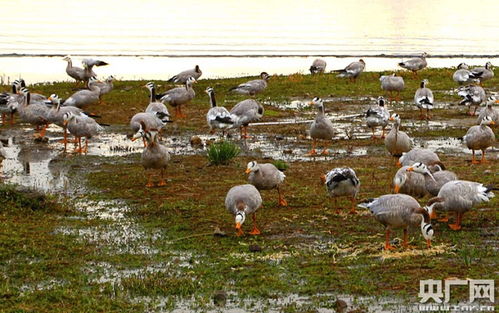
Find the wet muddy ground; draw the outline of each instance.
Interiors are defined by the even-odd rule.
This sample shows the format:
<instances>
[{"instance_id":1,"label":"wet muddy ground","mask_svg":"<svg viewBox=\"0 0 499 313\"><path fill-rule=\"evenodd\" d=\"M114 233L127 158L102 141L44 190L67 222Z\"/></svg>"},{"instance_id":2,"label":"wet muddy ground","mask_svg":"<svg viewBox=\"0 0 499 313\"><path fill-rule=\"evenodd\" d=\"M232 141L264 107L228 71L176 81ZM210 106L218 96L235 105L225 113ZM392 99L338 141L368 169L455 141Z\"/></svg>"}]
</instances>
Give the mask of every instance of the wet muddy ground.
<instances>
[{"instance_id":1,"label":"wet muddy ground","mask_svg":"<svg viewBox=\"0 0 499 313\"><path fill-rule=\"evenodd\" d=\"M94 185L87 186L86 175L103 171L116 165L122 166L124 171L135 167L133 174L140 176L139 156L143 148L140 141L133 142L127 137L128 127L116 125L106 127L104 132L90 141L88 153L84 155L73 154L71 144L67 154L62 151L62 133L60 128L52 125L47 131L48 142L34 142L32 129L26 125L1 128L0 139L3 144L0 176L3 182L15 184L58 195L76 209L74 216L66 216L66 220L79 220L83 224L59 226L54 232L94 246L105 256L138 256L147 260L146 264L127 264L103 259L88 262L82 270L92 283L120 290L126 289L135 290L137 282L151 280L175 273L186 276L208 260L198 249L178 248L178 244L168 231L156 225L152 226L133 213L139 204L147 201L140 196L157 200L158 195L147 194L147 190L137 190L137 198L130 202L130 187L126 196L110 199L99 195L102 191L114 194L106 188L100 189ZM293 100L288 103L265 103L270 106L293 112L284 118L271 118L249 126L254 138L244 141L238 140L238 132L234 131L229 138L240 146L242 159L283 160L306 176L308 164L318 165L322 170L329 169L334 162L347 165L357 158L375 158L374 167L383 170L392 161L385 150L382 140L371 140L371 131L365 127L361 113L374 101L368 97L356 98L325 98L326 102L344 102L341 112L335 106L328 114L337 129L330 155L311 157L305 155L310 148L311 140L307 134L308 122L314 117L305 100ZM223 309L217 308L203 298L180 295L174 302L168 294L150 296L137 291L131 292L126 296L131 302L143 305L147 311L162 312L188 312L195 310L206 312L289 311L335 312L330 299L342 299L352 308L373 312L416 312L416 308L396 297L359 297L337 292L307 296L290 293L260 301L260 296L240 298L236 292L227 292L228 303ZM403 130L409 133L435 132L436 136L414 138L414 145L431 149L463 164L470 159L471 153L458 137L445 136L447 129L463 135L468 127L474 124L476 117L460 117L427 121L414 121L407 119L402 121ZM301 230L297 228L297 238L288 232L284 236L276 229L267 235L269 240L291 242L296 252L283 250L262 255L257 261L277 266L291 258L303 257L303 250L313 249L320 255L334 256L340 260L357 253L381 259L378 246L369 246L360 251L341 252L336 239L326 239L323 233L304 239ZM208 145L220 137L197 131L181 131L174 126L168 128L161 140L175 159L172 164L183 161L185 156L197 156L197 169L205 167L204 157ZM47 280L22 287L24 294L38 290L46 290L67 285L65 280ZM227 257L242 263L256 259L249 252L236 252ZM412 107L399 104L389 109L417 115ZM488 159L497 163L499 146L488 149ZM311 220L319 217L326 220L332 218L329 212L312 214ZM210 217L210 225L228 222L225 214L222 219ZM190 140L193 135L199 136L203 144L192 147ZM173 184L180 178L173 176L167 182ZM284 217L295 223L299 216ZM289 130L280 135L279 128L285 126ZM370 169L362 169L363 174L374 172ZM497 165L487 171L497 172ZM355 265L361 268L368 265L363 263ZM447 108L449 104L440 104L440 108ZM370 219L368 213L358 215ZM294 189L298 188L295 182L290 182ZM165 193L175 192L171 189L165 189ZM295 200L301 199L302 195L295 195ZM493 245L497 246L497 240L492 238ZM201 236L212 236L209 231ZM134 189L140 183L134 181ZM343 215L344 221L351 218ZM380 189L390 191L385 186ZM390 159L384 163L379 161Z\"/></svg>"}]
</instances>

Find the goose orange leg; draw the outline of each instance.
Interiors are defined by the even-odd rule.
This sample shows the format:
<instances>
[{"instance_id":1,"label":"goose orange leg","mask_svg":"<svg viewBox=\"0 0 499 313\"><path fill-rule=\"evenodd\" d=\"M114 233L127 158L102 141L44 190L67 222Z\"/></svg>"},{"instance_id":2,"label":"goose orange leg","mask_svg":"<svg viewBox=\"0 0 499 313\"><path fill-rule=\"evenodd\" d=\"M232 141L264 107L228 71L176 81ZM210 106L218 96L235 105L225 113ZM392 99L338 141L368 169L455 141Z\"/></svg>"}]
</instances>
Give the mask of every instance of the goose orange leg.
<instances>
[{"instance_id":1,"label":"goose orange leg","mask_svg":"<svg viewBox=\"0 0 499 313\"><path fill-rule=\"evenodd\" d=\"M461 224L463 213L456 212L456 220L454 224L449 224L449 226L452 230L456 231L462 229Z\"/></svg>"},{"instance_id":2,"label":"goose orange leg","mask_svg":"<svg viewBox=\"0 0 499 313\"><path fill-rule=\"evenodd\" d=\"M161 175L161 179L159 183L158 182L158 186L165 186L166 184L166 182L164 176L164 169L161 169L160 171Z\"/></svg>"},{"instance_id":3,"label":"goose orange leg","mask_svg":"<svg viewBox=\"0 0 499 313\"><path fill-rule=\"evenodd\" d=\"M355 197L351 197L351 209L349 213L350 214L357 214L356 207L356 201Z\"/></svg>"},{"instance_id":4,"label":"goose orange leg","mask_svg":"<svg viewBox=\"0 0 499 313\"><path fill-rule=\"evenodd\" d=\"M152 174L150 173L147 174L148 180L146 184L146 187L151 188L149 187L154 187L154 183L152 181Z\"/></svg>"},{"instance_id":5,"label":"goose orange leg","mask_svg":"<svg viewBox=\"0 0 499 313\"><path fill-rule=\"evenodd\" d=\"M278 202L280 206L288 206L288 204L286 200L284 198L282 194L279 186L277 187L279 198Z\"/></svg>"},{"instance_id":6,"label":"goose orange leg","mask_svg":"<svg viewBox=\"0 0 499 313\"><path fill-rule=\"evenodd\" d=\"M316 145L316 139L313 139L312 145L312 149L307 153L307 155L312 156L312 155L316 155L317 153L315 149Z\"/></svg>"},{"instance_id":7,"label":"goose orange leg","mask_svg":"<svg viewBox=\"0 0 499 313\"><path fill-rule=\"evenodd\" d=\"M326 142L324 147L321 153L321 155L329 155L328 146L328 142Z\"/></svg>"},{"instance_id":8,"label":"goose orange leg","mask_svg":"<svg viewBox=\"0 0 499 313\"><path fill-rule=\"evenodd\" d=\"M475 155L475 150L472 150L472 159L471 163L474 164L479 164L480 162L476 160Z\"/></svg>"},{"instance_id":9,"label":"goose orange leg","mask_svg":"<svg viewBox=\"0 0 499 313\"><path fill-rule=\"evenodd\" d=\"M395 247L391 246L390 241L390 230L388 229L386 230L385 245L385 250L393 250L397 249Z\"/></svg>"},{"instance_id":10,"label":"goose orange leg","mask_svg":"<svg viewBox=\"0 0 499 313\"><path fill-rule=\"evenodd\" d=\"M481 164L488 163L488 162L485 157L485 150L482 150L482 157L480 161Z\"/></svg>"},{"instance_id":11,"label":"goose orange leg","mask_svg":"<svg viewBox=\"0 0 499 313\"><path fill-rule=\"evenodd\" d=\"M258 230L256 222L256 213L253 213L252 216L253 224L253 228L251 232L248 234L254 235L258 235L262 233Z\"/></svg>"}]
</instances>

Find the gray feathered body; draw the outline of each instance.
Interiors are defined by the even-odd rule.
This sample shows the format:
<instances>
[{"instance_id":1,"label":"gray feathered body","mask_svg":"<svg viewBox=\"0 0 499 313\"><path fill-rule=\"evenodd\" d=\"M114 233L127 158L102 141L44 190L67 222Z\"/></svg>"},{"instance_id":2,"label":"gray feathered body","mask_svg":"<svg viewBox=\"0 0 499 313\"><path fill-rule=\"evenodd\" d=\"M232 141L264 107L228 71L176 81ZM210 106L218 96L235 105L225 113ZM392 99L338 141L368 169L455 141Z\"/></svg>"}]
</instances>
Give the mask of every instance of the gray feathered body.
<instances>
[{"instance_id":1,"label":"gray feathered body","mask_svg":"<svg viewBox=\"0 0 499 313\"><path fill-rule=\"evenodd\" d=\"M499 113L497 109L495 108L490 104L489 103L486 107L481 110L477 119L477 124L480 124L485 117L490 117L492 121L494 121L496 124L499 123Z\"/></svg>"},{"instance_id":2,"label":"gray feathered body","mask_svg":"<svg viewBox=\"0 0 499 313\"><path fill-rule=\"evenodd\" d=\"M149 113L141 112L142 113L138 113L133 116L130 122L130 126L133 132L135 133L139 130L141 126L141 122L145 124L146 129L143 130L145 131L154 130L158 130L158 131L166 124L153 113Z\"/></svg>"},{"instance_id":3,"label":"gray feathered body","mask_svg":"<svg viewBox=\"0 0 499 313\"><path fill-rule=\"evenodd\" d=\"M486 95L485 91L481 86L475 85L470 85L468 86L463 86L458 89L458 95L462 97L463 98L461 102L458 104L465 105L473 105L477 106L483 102L486 101Z\"/></svg>"},{"instance_id":4,"label":"gray feathered body","mask_svg":"<svg viewBox=\"0 0 499 313\"><path fill-rule=\"evenodd\" d=\"M418 108L423 109L433 109L434 97L431 89L425 87L423 88L418 88L415 93L414 100L414 101Z\"/></svg>"},{"instance_id":5,"label":"gray feathered body","mask_svg":"<svg viewBox=\"0 0 499 313\"><path fill-rule=\"evenodd\" d=\"M195 92L191 84L187 84L186 86L178 87L169 90L164 93L163 92L163 96L161 100L169 104L174 107L176 106L185 104L192 100L195 96Z\"/></svg>"},{"instance_id":6,"label":"gray feathered body","mask_svg":"<svg viewBox=\"0 0 499 313\"><path fill-rule=\"evenodd\" d=\"M458 212L459 213L463 213L469 210L474 206L482 202L487 202L495 196L491 190L480 183L462 180L455 180L447 183L442 186L437 196L441 201L434 206L434 209L441 210Z\"/></svg>"},{"instance_id":7,"label":"gray feathered body","mask_svg":"<svg viewBox=\"0 0 499 313\"><path fill-rule=\"evenodd\" d=\"M185 84L185 83L189 77L192 77L196 79L196 80L201 77L202 73L198 65L194 69L190 69L185 71L183 71L172 77L168 80L169 82Z\"/></svg>"},{"instance_id":8,"label":"gray feathered body","mask_svg":"<svg viewBox=\"0 0 499 313\"><path fill-rule=\"evenodd\" d=\"M31 102L30 100L30 104L24 104L18 107L18 112L20 117L22 121L37 126L48 124L48 120L49 110L48 106L42 102Z\"/></svg>"},{"instance_id":9,"label":"gray feathered body","mask_svg":"<svg viewBox=\"0 0 499 313\"><path fill-rule=\"evenodd\" d=\"M310 70L311 74L325 73L324 72L325 70L327 65L326 61L325 61L321 59L315 59L312 64L312 65L309 70Z\"/></svg>"},{"instance_id":10,"label":"gray feathered body","mask_svg":"<svg viewBox=\"0 0 499 313\"><path fill-rule=\"evenodd\" d=\"M166 147L162 145L155 139L154 141L149 143L142 153L141 159L143 167L147 170L152 169L165 169L167 166L170 159L170 155Z\"/></svg>"},{"instance_id":11,"label":"gray feathered body","mask_svg":"<svg viewBox=\"0 0 499 313\"><path fill-rule=\"evenodd\" d=\"M456 174L453 172L446 170L442 170L444 171L439 171L435 172L432 174L435 180L431 179L432 178L428 175L424 175L425 177L425 186L428 193L433 196L437 196L439 192L443 185L444 185L448 182L453 181L458 179Z\"/></svg>"},{"instance_id":12,"label":"gray feathered body","mask_svg":"<svg viewBox=\"0 0 499 313\"><path fill-rule=\"evenodd\" d=\"M410 166L402 166L396 173L393 180L395 186L397 180L402 180L401 176L405 176L405 181L400 187L399 192L403 194L410 195L417 198L420 198L425 196L427 192L425 184L425 178L423 174L412 172L408 172L407 170Z\"/></svg>"},{"instance_id":13,"label":"gray feathered body","mask_svg":"<svg viewBox=\"0 0 499 313\"><path fill-rule=\"evenodd\" d=\"M343 196L356 197L359 191L360 187L360 182L354 170L350 168L347 167L343 168L335 168L327 173L325 182L326 188L329 194L333 197Z\"/></svg>"},{"instance_id":14,"label":"gray feathered body","mask_svg":"<svg viewBox=\"0 0 499 313\"><path fill-rule=\"evenodd\" d=\"M380 79L381 84L381 88L386 91L395 91L399 92L403 90L405 86L405 84L403 78L398 76L390 75L388 76L381 76Z\"/></svg>"},{"instance_id":15,"label":"gray feathered body","mask_svg":"<svg viewBox=\"0 0 499 313\"><path fill-rule=\"evenodd\" d=\"M98 124L95 120L91 118L86 116L81 115L79 116L75 116L68 121L67 128L70 133L76 137L85 137L89 139L96 135L103 130L103 127Z\"/></svg>"},{"instance_id":16,"label":"gray feathered body","mask_svg":"<svg viewBox=\"0 0 499 313\"><path fill-rule=\"evenodd\" d=\"M421 70L427 66L427 62L425 57L421 57L413 58L407 60L403 62L398 63L399 66L408 70L415 71Z\"/></svg>"},{"instance_id":17,"label":"gray feathered body","mask_svg":"<svg viewBox=\"0 0 499 313\"><path fill-rule=\"evenodd\" d=\"M438 155L429 149L415 148L404 154L399 158L399 160L402 166L410 166L417 162L420 162L428 166L440 162Z\"/></svg>"},{"instance_id":18,"label":"gray feathered body","mask_svg":"<svg viewBox=\"0 0 499 313\"><path fill-rule=\"evenodd\" d=\"M49 111L48 116L48 120L49 122L61 127L64 127L64 114L70 112L71 112L75 115L79 115L84 112L79 108L70 106L61 106L58 108L54 106Z\"/></svg>"},{"instance_id":19,"label":"gray feathered body","mask_svg":"<svg viewBox=\"0 0 499 313\"><path fill-rule=\"evenodd\" d=\"M383 106L378 106L370 108L369 108L367 112L366 113L366 124L369 128L373 128L379 126L383 127L383 128L387 126L390 115L387 109Z\"/></svg>"},{"instance_id":20,"label":"gray feathered body","mask_svg":"<svg viewBox=\"0 0 499 313\"><path fill-rule=\"evenodd\" d=\"M489 126L485 125L476 125L469 128L466 134L463 138L466 145L469 149L476 150L484 150L491 146L495 144L495 134Z\"/></svg>"},{"instance_id":21,"label":"gray feathered body","mask_svg":"<svg viewBox=\"0 0 499 313\"><path fill-rule=\"evenodd\" d=\"M267 81L264 79L255 79L257 80L252 80L245 83L243 83L231 89L233 92L244 95L255 95L263 91L267 88Z\"/></svg>"},{"instance_id":22,"label":"gray feathered body","mask_svg":"<svg viewBox=\"0 0 499 313\"><path fill-rule=\"evenodd\" d=\"M336 76L338 77L355 78L356 78L364 71L365 67L365 63L360 61L356 61L349 64L345 69L337 71L340 73Z\"/></svg>"},{"instance_id":23,"label":"gray feathered body","mask_svg":"<svg viewBox=\"0 0 499 313\"><path fill-rule=\"evenodd\" d=\"M494 77L494 73L492 65L489 61L486 65L485 67L478 67L471 69L471 73L474 78L479 79L481 83L482 82L490 79Z\"/></svg>"},{"instance_id":24,"label":"gray feathered body","mask_svg":"<svg viewBox=\"0 0 499 313\"><path fill-rule=\"evenodd\" d=\"M72 106L80 108L90 105L99 103L100 99L100 89L95 85L91 85L88 87L92 89L88 90L81 90L76 92L64 101L64 106Z\"/></svg>"},{"instance_id":25,"label":"gray feathered body","mask_svg":"<svg viewBox=\"0 0 499 313\"><path fill-rule=\"evenodd\" d=\"M474 79L470 70L462 68L464 69L459 69L454 72L453 76L453 80L458 83L460 84L464 84L473 82L475 80Z\"/></svg>"},{"instance_id":26,"label":"gray feathered body","mask_svg":"<svg viewBox=\"0 0 499 313\"><path fill-rule=\"evenodd\" d=\"M245 213L247 215L255 213L262 204L262 199L260 194L258 190L253 185L249 184L243 185L238 185L231 188L227 194L225 200L225 205L227 209L231 214L235 215L239 212L237 208L237 203L241 201L247 206Z\"/></svg>"},{"instance_id":27,"label":"gray feathered body","mask_svg":"<svg viewBox=\"0 0 499 313\"><path fill-rule=\"evenodd\" d=\"M206 118L208 126L212 129L224 129L233 127L236 123L238 119L237 115L232 114L224 107L215 106L211 108L207 113Z\"/></svg>"},{"instance_id":28,"label":"gray feathered body","mask_svg":"<svg viewBox=\"0 0 499 313\"><path fill-rule=\"evenodd\" d=\"M256 101L252 99L247 99L238 103L230 110L230 114L237 116L237 120L234 124L234 127L238 127L242 126L247 125L252 122L258 121L262 117L264 113L264 109L262 105L261 105Z\"/></svg>"},{"instance_id":29,"label":"gray feathered body","mask_svg":"<svg viewBox=\"0 0 499 313\"><path fill-rule=\"evenodd\" d=\"M267 163L265 164L257 164L257 170L249 173L248 179L249 183L255 186L259 190L265 190L274 189L278 187L278 186L282 184L286 176L272 164Z\"/></svg>"},{"instance_id":30,"label":"gray feathered body","mask_svg":"<svg viewBox=\"0 0 499 313\"><path fill-rule=\"evenodd\" d=\"M312 123L310 129L310 134L311 138L316 139L331 140L336 133L334 126L330 120L325 116L323 109L319 109L315 119Z\"/></svg>"},{"instance_id":31,"label":"gray feathered body","mask_svg":"<svg viewBox=\"0 0 499 313\"><path fill-rule=\"evenodd\" d=\"M410 151L412 144L409 136L404 132L399 130L400 123L396 122L393 127L390 131L386 136L384 142L387 149L391 155L396 156L401 156L402 153Z\"/></svg>"}]
</instances>

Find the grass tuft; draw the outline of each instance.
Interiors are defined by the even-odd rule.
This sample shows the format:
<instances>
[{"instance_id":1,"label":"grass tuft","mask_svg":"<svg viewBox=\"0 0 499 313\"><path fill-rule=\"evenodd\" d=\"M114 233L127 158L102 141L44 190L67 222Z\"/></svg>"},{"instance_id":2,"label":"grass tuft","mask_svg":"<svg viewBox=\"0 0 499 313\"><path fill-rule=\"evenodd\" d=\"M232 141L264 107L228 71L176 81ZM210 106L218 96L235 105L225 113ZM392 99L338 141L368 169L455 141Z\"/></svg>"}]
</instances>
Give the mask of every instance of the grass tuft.
<instances>
[{"instance_id":1,"label":"grass tuft","mask_svg":"<svg viewBox=\"0 0 499 313\"><path fill-rule=\"evenodd\" d=\"M231 142L225 140L212 144L208 149L207 158L211 165L225 165L229 163L233 158L237 157L240 153L240 148L235 144Z\"/></svg>"}]
</instances>

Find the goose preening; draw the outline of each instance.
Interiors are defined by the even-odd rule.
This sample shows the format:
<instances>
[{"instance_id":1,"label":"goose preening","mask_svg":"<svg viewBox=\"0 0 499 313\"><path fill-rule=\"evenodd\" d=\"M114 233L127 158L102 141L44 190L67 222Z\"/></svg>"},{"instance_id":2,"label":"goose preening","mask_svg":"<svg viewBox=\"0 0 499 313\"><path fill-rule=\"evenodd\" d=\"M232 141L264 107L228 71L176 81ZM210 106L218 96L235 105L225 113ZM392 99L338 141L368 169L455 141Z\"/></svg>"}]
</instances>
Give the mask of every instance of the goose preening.
<instances>
[{"instance_id":1,"label":"goose preening","mask_svg":"<svg viewBox=\"0 0 499 313\"><path fill-rule=\"evenodd\" d=\"M484 163L488 162L485 157L485 152L487 148L493 146L495 142L495 135L489 125L493 125L496 123L488 116L483 118L479 125L476 125L469 128L466 134L463 138L463 140L467 147L472 150L472 164ZM482 157L480 161L475 160L475 150L482 150Z\"/></svg>"},{"instance_id":2,"label":"goose preening","mask_svg":"<svg viewBox=\"0 0 499 313\"><path fill-rule=\"evenodd\" d=\"M433 229L430 223L430 216L425 208L421 208L419 204L415 199L408 195L402 194L390 194L384 195L377 198L365 200L357 206L369 209L377 221L384 225L386 229L385 246L385 250L394 250L395 248L390 243L390 234L393 229L403 228L404 234L402 246L408 247L408 240L407 236L409 227L415 227L420 226L423 237L426 238L427 248L431 248L431 243L434 233Z\"/></svg>"},{"instance_id":3,"label":"goose preening","mask_svg":"<svg viewBox=\"0 0 499 313\"><path fill-rule=\"evenodd\" d=\"M88 87L89 89L80 90L74 93L64 101L63 106L74 106L80 108L94 104L99 103L100 99L100 89L95 83L96 79L92 77L89 80Z\"/></svg>"},{"instance_id":4,"label":"goose preening","mask_svg":"<svg viewBox=\"0 0 499 313\"><path fill-rule=\"evenodd\" d=\"M248 182L253 185L259 190L266 190L277 189L279 198L278 199L278 204L281 206L287 206L288 204L283 195L280 188L286 177L284 173L280 171L277 167L270 163L259 164L255 161L247 163L247 168L245 172L248 174Z\"/></svg>"},{"instance_id":5,"label":"goose preening","mask_svg":"<svg viewBox=\"0 0 499 313\"><path fill-rule=\"evenodd\" d=\"M423 175L425 180L424 184L426 190L430 195L434 196L438 195L438 193L443 185L450 181L453 181L458 179L456 174L454 172L443 169L440 165L434 165L438 170L431 172L429 168L424 163L417 162L405 169L410 172L418 173Z\"/></svg>"},{"instance_id":6,"label":"goose preening","mask_svg":"<svg viewBox=\"0 0 499 313\"><path fill-rule=\"evenodd\" d=\"M72 112L66 112L63 117L64 121L64 126L66 126L68 131L74 136L78 144L78 148L73 152L84 153L88 153L88 143L91 138L95 136L103 130L103 127L100 125L93 119L83 114L77 115ZM82 149L81 140L83 136L85 139L85 147Z\"/></svg>"},{"instance_id":7,"label":"goose preening","mask_svg":"<svg viewBox=\"0 0 499 313\"><path fill-rule=\"evenodd\" d=\"M468 105L469 107L467 114L472 116L476 114L476 111L479 105L484 101L486 101L486 95L485 91L481 86L473 85L469 85L467 86L463 86L458 89L458 95L464 99L458 104L463 105ZM474 111L475 112L471 113L471 107L473 104L475 107Z\"/></svg>"},{"instance_id":8,"label":"goose preening","mask_svg":"<svg viewBox=\"0 0 499 313\"><path fill-rule=\"evenodd\" d=\"M473 82L477 80L473 77L473 75L469 69L468 65L464 63L460 63L457 67L457 69L454 73L453 76L453 80L459 84L461 85Z\"/></svg>"},{"instance_id":9,"label":"goose preening","mask_svg":"<svg viewBox=\"0 0 499 313\"><path fill-rule=\"evenodd\" d=\"M167 123L171 122L170 117L169 119L169 114L162 112L141 112L134 115L131 119L130 123L130 127L133 133L133 134L137 134L140 130L145 131L155 130L160 131ZM147 146L147 140L142 136L143 140L144 146Z\"/></svg>"},{"instance_id":10,"label":"goose preening","mask_svg":"<svg viewBox=\"0 0 499 313\"><path fill-rule=\"evenodd\" d=\"M323 140L326 142L322 151L321 154L325 155L329 154L328 148L328 144L332 139L336 132L332 123L325 115L325 109L323 100L319 97L315 97L310 103L310 105L314 105L317 110L317 114L315 118L310 127L310 136L312 139L312 148L307 155L316 155L317 153L315 149L316 148L317 140Z\"/></svg>"},{"instance_id":11,"label":"goose preening","mask_svg":"<svg viewBox=\"0 0 499 313\"><path fill-rule=\"evenodd\" d=\"M336 76L338 77L343 77L348 78L353 82L355 82L357 77L364 71L365 67L365 63L363 59L359 59L359 61L356 61L351 63L343 69L334 71L340 73Z\"/></svg>"},{"instance_id":12,"label":"goose preening","mask_svg":"<svg viewBox=\"0 0 499 313\"><path fill-rule=\"evenodd\" d=\"M112 91L114 87L113 81L115 80L114 76L110 75L104 81L94 80L91 83L99 88L99 96L101 97L106 94Z\"/></svg>"},{"instance_id":13,"label":"goose preening","mask_svg":"<svg viewBox=\"0 0 499 313\"><path fill-rule=\"evenodd\" d=\"M267 83L270 77L269 73L263 72L260 75L260 79L253 80L240 84L237 86L230 89L228 90L240 94L246 95L250 95L252 96L257 94L263 91L267 88Z\"/></svg>"},{"instance_id":14,"label":"goose preening","mask_svg":"<svg viewBox=\"0 0 499 313\"><path fill-rule=\"evenodd\" d=\"M405 84L403 78L404 77L396 76L394 72L392 75L384 75L380 77L381 87L381 88L387 92L388 96L388 98L390 101L394 99L398 101L400 100L400 93L403 89L404 91ZM394 91L396 94L395 99L393 96Z\"/></svg>"},{"instance_id":15,"label":"goose preening","mask_svg":"<svg viewBox=\"0 0 499 313\"><path fill-rule=\"evenodd\" d=\"M238 103L230 110L230 114L236 117L235 122L233 125L234 128L240 127L240 134L242 139L251 138L248 134L247 130L249 123L257 121L263 116L264 112L264 107L255 100L251 99L247 99Z\"/></svg>"},{"instance_id":16,"label":"goose preening","mask_svg":"<svg viewBox=\"0 0 499 313\"><path fill-rule=\"evenodd\" d=\"M152 82L148 82L144 87L148 89L150 93L150 101L145 111L146 113L150 113L161 112L168 115L169 117L169 112L166 106L160 101L158 101L158 98L156 94L156 87L154 83Z\"/></svg>"},{"instance_id":17,"label":"goose preening","mask_svg":"<svg viewBox=\"0 0 499 313\"><path fill-rule=\"evenodd\" d=\"M327 62L321 59L315 59L309 69L311 74L313 75L314 74L324 73L326 68Z\"/></svg>"},{"instance_id":18,"label":"goose preening","mask_svg":"<svg viewBox=\"0 0 499 313\"><path fill-rule=\"evenodd\" d=\"M483 119L488 116L496 124L499 122L499 111L492 105L497 104L499 104L499 100L497 100L493 97L489 97L487 100L486 107L481 110L478 116L477 120L477 124L480 124Z\"/></svg>"},{"instance_id":19,"label":"goose preening","mask_svg":"<svg viewBox=\"0 0 499 313\"><path fill-rule=\"evenodd\" d=\"M191 76L185 81L185 86L181 87L177 87L169 90L161 94L161 101L169 104L175 108L176 117L180 118L184 118L187 116L181 112L182 106L190 102L195 96L195 92L192 86L196 83L196 79Z\"/></svg>"},{"instance_id":20,"label":"goose preening","mask_svg":"<svg viewBox=\"0 0 499 313\"><path fill-rule=\"evenodd\" d=\"M158 131L150 129L145 131L146 127L143 123L142 128L133 136L132 140L135 140L139 138L142 138L148 143L141 156L141 161L148 177L146 187L154 187L153 178L158 170L160 171L160 180L157 184L157 186L165 186L166 184L164 176L166 168L170 159L170 156L166 147L159 143L158 136Z\"/></svg>"},{"instance_id":21,"label":"goose preening","mask_svg":"<svg viewBox=\"0 0 499 313\"><path fill-rule=\"evenodd\" d=\"M437 154L432 151L432 150L420 148L412 148L409 152L403 153L399 160L398 165L409 166L415 163L420 162L425 164L429 166L436 164L443 165L440 160Z\"/></svg>"},{"instance_id":22,"label":"goose preening","mask_svg":"<svg viewBox=\"0 0 499 313\"><path fill-rule=\"evenodd\" d=\"M430 112L429 114L430 109L433 109L434 97L431 89L427 88L428 80L424 79L420 84L420 88L417 89L415 93L414 100L415 104L416 104L420 111L419 119L431 119ZM423 109L426 109L426 117L423 113Z\"/></svg>"},{"instance_id":23,"label":"goose preening","mask_svg":"<svg viewBox=\"0 0 499 313\"><path fill-rule=\"evenodd\" d=\"M390 115L388 111L385 106L386 100L382 97L378 97L377 102L377 107L372 107L367 110L365 115L366 119L366 125L371 129L372 133L371 139L376 139L375 132L376 127L382 127L382 134L380 138L385 138L385 129L388 123Z\"/></svg>"},{"instance_id":24,"label":"goose preening","mask_svg":"<svg viewBox=\"0 0 499 313\"><path fill-rule=\"evenodd\" d=\"M428 203L431 214L433 210L441 210L451 212L455 212L456 216L455 223L448 226L453 230L459 230L462 228L461 224L464 213L471 209L474 206L482 202L487 202L495 196L492 190L497 190L496 188L489 186L485 186L480 183L462 180L455 180L447 183L442 186L437 196L438 197L431 198Z\"/></svg>"},{"instance_id":25,"label":"goose preening","mask_svg":"<svg viewBox=\"0 0 499 313\"><path fill-rule=\"evenodd\" d=\"M213 87L208 87L205 91L208 95L210 99L210 103L211 107L207 113L206 116L207 123L210 128L210 133L214 133L216 129L222 129L222 136L224 136L225 129L233 127L236 122L238 118L237 116L232 114L224 107L217 106L215 94Z\"/></svg>"},{"instance_id":26,"label":"goose preening","mask_svg":"<svg viewBox=\"0 0 499 313\"><path fill-rule=\"evenodd\" d=\"M404 132L399 130L401 122L399 114L394 113L388 120L393 121L393 126L389 133L386 136L384 142L387 149L392 156L400 157L403 153L411 150L412 143L410 137Z\"/></svg>"},{"instance_id":27,"label":"goose preening","mask_svg":"<svg viewBox=\"0 0 499 313\"><path fill-rule=\"evenodd\" d=\"M235 218L235 227L237 231L237 236L243 235L242 226L245 221L247 215L252 215L253 224L253 228L250 234L255 235L261 234L256 223L256 211L262 206L262 199L258 190L252 184L246 184L244 185L238 185L233 187L229 190L225 199L225 205L227 209Z\"/></svg>"},{"instance_id":28,"label":"goose preening","mask_svg":"<svg viewBox=\"0 0 499 313\"><path fill-rule=\"evenodd\" d=\"M351 201L351 207L350 214L356 214L355 205L356 207L356 198L360 188L360 181L356 175L355 171L348 167L342 168L335 168L330 171L325 175L321 175L321 181L326 185L326 189L329 195L334 198L334 205L337 209L337 197L344 196L349 197Z\"/></svg>"},{"instance_id":29,"label":"goose preening","mask_svg":"<svg viewBox=\"0 0 499 313\"><path fill-rule=\"evenodd\" d=\"M405 69L409 70L413 72L416 77L417 75L417 71L421 70L427 66L427 60L426 62L427 53L423 52L421 56L419 57L412 58L402 62L398 63L399 66Z\"/></svg>"},{"instance_id":30,"label":"goose preening","mask_svg":"<svg viewBox=\"0 0 499 313\"><path fill-rule=\"evenodd\" d=\"M472 69L471 71L473 78L480 80L480 84L484 81L488 80L494 77L494 73L493 68L491 62L487 62L484 67L477 67Z\"/></svg>"},{"instance_id":31,"label":"goose preening","mask_svg":"<svg viewBox=\"0 0 499 313\"><path fill-rule=\"evenodd\" d=\"M90 78L91 77L96 77L97 75L93 71L93 67L95 66L99 67L102 66L109 65L107 62L100 60L90 58L86 58L82 60L82 63L85 69L87 69L87 71L85 71L86 76L87 75L86 79L84 80L88 81ZM88 77L88 74L89 75L91 76Z\"/></svg>"},{"instance_id":32,"label":"goose preening","mask_svg":"<svg viewBox=\"0 0 499 313\"><path fill-rule=\"evenodd\" d=\"M424 175L417 172L409 171L410 166L402 166L396 173L393 179L394 191L396 194L400 193L410 195L416 198L421 198L425 196L427 192L425 185L425 179Z\"/></svg>"},{"instance_id":33,"label":"goose preening","mask_svg":"<svg viewBox=\"0 0 499 313\"><path fill-rule=\"evenodd\" d=\"M32 102L30 98L30 93L28 89L22 86L21 91L24 96L24 101L22 105L17 108L17 110L22 121L29 123L35 126L38 133L34 135L42 139L45 135L46 129L49 123L48 119L49 107L43 102Z\"/></svg>"},{"instance_id":34,"label":"goose preening","mask_svg":"<svg viewBox=\"0 0 499 313\"><path fill-rule=\"evenodd\" d=\"M176 83L185 84L189 77L193 77L196 81L197 80L201 77L202 73L199 66L197 65L192 69L186 70L181 72L176 75L175 75L168 80L168 82Z\"/></svg>"}]
</instances>

